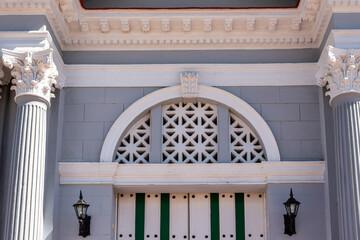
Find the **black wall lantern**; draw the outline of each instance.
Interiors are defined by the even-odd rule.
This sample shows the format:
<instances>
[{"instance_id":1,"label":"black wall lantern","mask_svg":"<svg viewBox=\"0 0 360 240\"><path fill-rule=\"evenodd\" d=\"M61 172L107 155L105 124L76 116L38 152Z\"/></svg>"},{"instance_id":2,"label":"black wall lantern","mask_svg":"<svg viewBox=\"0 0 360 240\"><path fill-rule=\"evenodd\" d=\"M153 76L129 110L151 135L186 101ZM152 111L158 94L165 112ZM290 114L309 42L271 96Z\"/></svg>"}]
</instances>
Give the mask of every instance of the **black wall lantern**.
<instances>
[{"instance_id":1,"label":"black wall lantern","mask_svg":"<svg viewBox=\"0 0 360 240\"><path fill-rule=\"evenodd\" d=\"M73 205L76 215L79 221L79 236L81 236L85 238L86 236L90 235L90 223L91 217L87 215L87 210L90 205L86 203L83 199L82 193L80 190L80 196L78 201L74 204Z\"/></svg>"},{"instance_id":2,"label":"black wall lantern","mask_svg":"<svg viewBox=\"0 0 360 240\"><path fill-rule=\"evenodd\" d=\"M284 219L285 229L284 234L288 234L290 236L294 234L296 234L295 225L295 219L297 215L300 203L295 199L293 197L293 193L291 188L290 194L290 198L284 203L283 203L286 209L287 214L284 214Z\"/></svg>"}]
</instances>

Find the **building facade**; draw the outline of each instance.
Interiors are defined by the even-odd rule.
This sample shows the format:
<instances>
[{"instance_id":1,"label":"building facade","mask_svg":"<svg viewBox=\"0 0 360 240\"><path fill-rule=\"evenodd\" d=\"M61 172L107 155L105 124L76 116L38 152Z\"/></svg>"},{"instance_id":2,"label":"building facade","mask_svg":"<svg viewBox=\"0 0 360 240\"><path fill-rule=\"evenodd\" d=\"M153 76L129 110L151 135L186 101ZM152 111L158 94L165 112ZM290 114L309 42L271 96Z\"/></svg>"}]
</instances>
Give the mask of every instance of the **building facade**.
<instances>
[{"instance_id":1,"label":"building facade","mask_svg":"<svg viewBox=\"0 0 360 240\"><path fill-rule=\"evenodd\" d=\"M359 143L360 93L359 67L360 63L360 0L240 1L155 1L150 2L54 0L24 1L0 0L0 44L2 57L0 76L0 197L1 213L0 236L5 240L79 240L79 222L73 208L82 190L83 199L90 205L87 214L91 216L90 233L85 239L102 240L236 239L348 240L360 239ZM290 236L284 233L284 203L289 199L290 189L300 205L295 224L297 232Z\"/></svg>"}]
</instances>

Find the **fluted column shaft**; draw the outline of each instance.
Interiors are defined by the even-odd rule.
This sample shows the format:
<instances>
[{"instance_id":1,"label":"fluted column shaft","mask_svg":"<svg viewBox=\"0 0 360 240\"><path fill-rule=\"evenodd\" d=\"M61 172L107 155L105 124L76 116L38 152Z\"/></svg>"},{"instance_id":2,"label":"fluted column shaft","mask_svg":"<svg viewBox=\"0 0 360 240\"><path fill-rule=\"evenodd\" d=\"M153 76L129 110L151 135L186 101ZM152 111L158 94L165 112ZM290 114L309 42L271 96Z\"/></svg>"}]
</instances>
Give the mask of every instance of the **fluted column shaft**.
<instances>
[{"instance_id":1,"label":"fluted column shaft","mask_svg":"<svg viewBox=\"0 0 360 240\"><path fill-rule=\"evenodd\" d=\"M340 239L345 240L349 240L360 239L360 164L360 98L357 100L351 98L347 100L345 95L338 102L335 98L333 101L333 109L334 119L336 164L338 193L338 206L340 233Z\"/></svg>"},{"instance_id":2,"label":"fluted column shaft","mask_svg":"<svg viewBox=\"0 0 360 240\"><path fill-rule=\"evenodd\" d=\"M321 87L326 87L327 90L326 95L330 96L330 104L333 108L334 126L335 159L336 165L338 218L340 236L340 240L356 240L360 239L360 191L359 187L360 177L360 49L341 49L328 46L326 49L327 57L322 57L320 70L316 75L318 81L317 84ZM337 236L331 236L337 240Z\"/></svg>"},{"instance_id":3,"label":"fluted column shaft","mask_svg":"<svg viewBox=\"0 0 360 240\"><path fill-rule=\"evenodd\" d=\"M38 240L43 239L43 205L44 183L45 160L46 140L46 120L47 106L44 102L31 100L31 101L18 105L15 128L13 150L11 162L11 192L9 195L9 200L6 231L6 239L17 240Z\"/></svg>"},{"instance_id":4,"label":"fluted column shaft","mask_svg":"<svg viewBox=\"0 0 360 240\"><path fill-rule=\"evenodd\" d=\"M16 94L14 99L18 106L15 125L13 146L11 160L10 182L7 205L7 211L5 225L5 240L43 240L43 207L44 185L46 144L46 138L47 110L50 105L50 100L53 96L54 87L62 87L57 80L58 73L52 58L52 49L35 52L19 52L2 49L3 54L2 58L5 66L11 69L12 81L12 88Z\"/></svg>"}]
</instances>

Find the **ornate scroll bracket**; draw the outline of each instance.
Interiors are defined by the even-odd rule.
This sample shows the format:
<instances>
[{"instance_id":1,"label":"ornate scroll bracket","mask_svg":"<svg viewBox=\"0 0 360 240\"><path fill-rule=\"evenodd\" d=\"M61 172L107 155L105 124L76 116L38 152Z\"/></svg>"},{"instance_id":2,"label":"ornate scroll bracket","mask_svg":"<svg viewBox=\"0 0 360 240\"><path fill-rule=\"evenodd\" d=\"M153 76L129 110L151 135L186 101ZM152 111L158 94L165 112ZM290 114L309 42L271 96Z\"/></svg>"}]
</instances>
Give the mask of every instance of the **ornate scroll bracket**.
<instances>
[{"instance_id":1,"label":"ornate scroll bracket","mask_svg":"<svg viewBox=\"0 0 360 240\"><path fill-rule=\"evenodd\" d=\"M326 86L327 90L326 95L330 97L330 105L333 98L337 96L346 93L353 92L360 93L360 49L340 49L329 46L327 58L320 68L320 71L316 74L317 80L317 85L321 87Z\"/></svg>"},{"instance_id":2,"label":"ornate scroll bracket","mask_svg":"<svg viewBox=\"0 0 360 240\"><path fill-rule=\"evenodd\" d=\"M37 52L19 52L2 49L4 65L11 69L12 81L13 86L10 88L16 91L15 101L19 96L28 95L35 95L44 99L50 106L50 99L56 96L52 92L56 89L53 87L62 88L64 82L58 82L56 79L58 75L57 69L53 61L53 50L49 49Z\"/></svg>"},{"instance_id":3,"label":"ornate scroll bracket","mask_svg":"<svg viewBox=\"0 0 360 240\"><path fill-rule=\"evenodd\" d=\"M198 86L199 73L197 72L183 72L181 73L180 74L181 83L182 93L182 97L185 98L197 98Z\"/></svg>"}]
</instances>

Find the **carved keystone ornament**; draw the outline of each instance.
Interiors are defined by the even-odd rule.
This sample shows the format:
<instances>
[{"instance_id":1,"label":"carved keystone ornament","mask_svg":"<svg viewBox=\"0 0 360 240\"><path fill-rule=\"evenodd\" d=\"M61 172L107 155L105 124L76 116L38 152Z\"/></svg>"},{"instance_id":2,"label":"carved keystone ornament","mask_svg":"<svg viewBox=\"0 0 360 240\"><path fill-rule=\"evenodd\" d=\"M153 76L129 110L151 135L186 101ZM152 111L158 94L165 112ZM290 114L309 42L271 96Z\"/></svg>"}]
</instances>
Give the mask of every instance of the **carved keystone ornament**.
<instances>
[{"instance_id":1,"label":"carved keystone ornament","mask_svg":"<svg viewBox=\"0 0 360 240\"><path fill-rule=\"evenodd\" d=\"M182 91L182 97L185 98L195 98L197 97L198 85L199 73L197 72L182 72L180 75Z\"/></svg>"}]
</instances>

